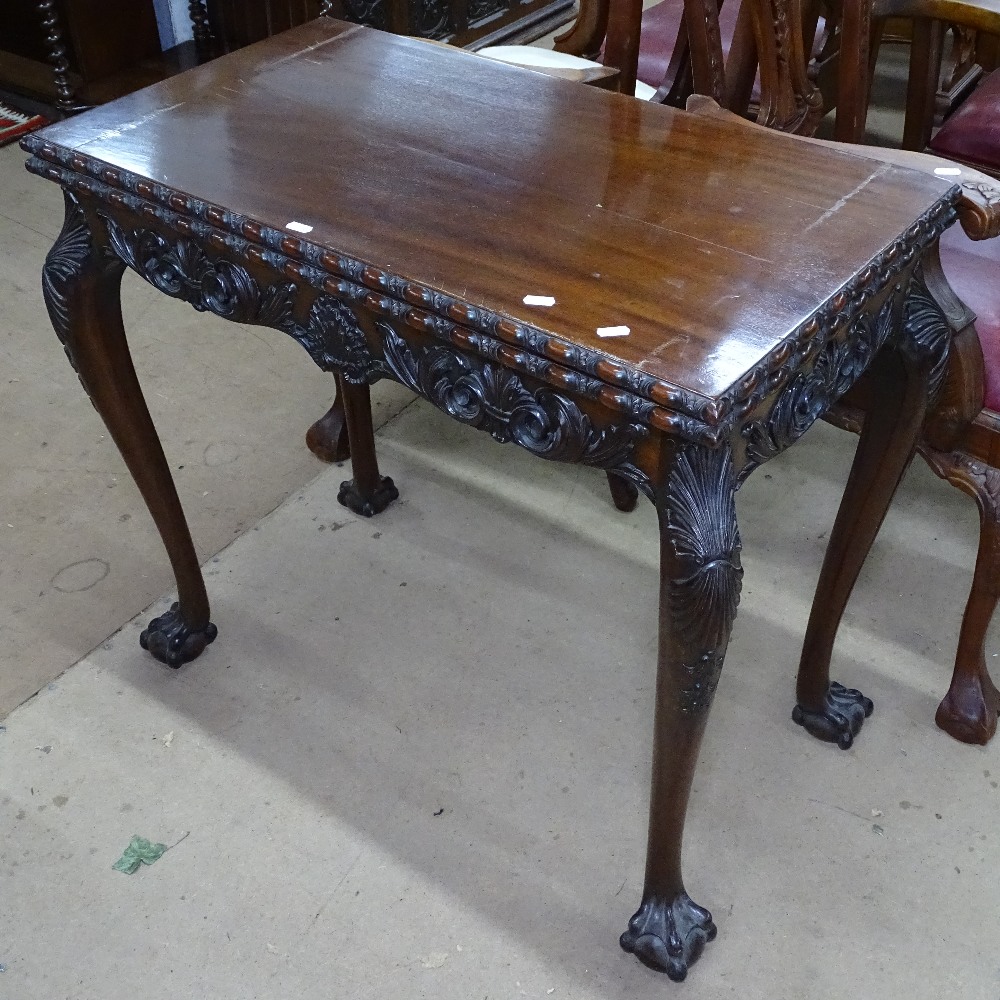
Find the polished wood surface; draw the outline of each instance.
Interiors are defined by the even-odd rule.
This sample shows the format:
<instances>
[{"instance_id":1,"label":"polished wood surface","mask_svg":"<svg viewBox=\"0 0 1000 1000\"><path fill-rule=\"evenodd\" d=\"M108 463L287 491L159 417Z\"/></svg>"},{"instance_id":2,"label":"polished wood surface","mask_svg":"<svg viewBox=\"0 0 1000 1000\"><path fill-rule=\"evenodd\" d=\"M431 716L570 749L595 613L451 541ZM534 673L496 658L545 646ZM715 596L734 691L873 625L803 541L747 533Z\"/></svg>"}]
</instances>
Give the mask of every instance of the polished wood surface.
<instances>
[{"instance_id":1,"label":"polished wood surface","mask_svg":"<svg viewBox=\"0 0 1000 1000\"><path fill-rule=\"evenodd\" d=\"M244 50L44 132L45 140L196 196L281 231L292 221L313 227L307 242L356 257L611 355L665 382L716 400L773 350L814 310L886 246L886 232L901 233L912 223L914 202L930 204L949 190L949 183L820 148L805 148L763 130L757 135L674 111L478 60L470 55L335 22L314 22L272 39L266 51ZM545 310L522 303L528 294L555 296L556 306ZM630 336L604 339L596 329L628 325Z\"/></svg>"},{"instance_id":2,"label":"polished wood surface","mask_svg":"<svg viewBox=\"0 0 1000 1000\"><path fill-rule=\"evenodd\" d=\"M864 694L829 681L829 655L839 614L824 610L845 601L910 456L931 386L948 359L951 328L929 289L940 235L954 220L958 190L937 178L729 122L680 112L491 63L466 53L344 25L315 23L269 40L134 97L25 139L29 169L64 188L65 224L45 262L42 285L51 323L150 506L175 570L179 603L144 629L139 642L174 668L197 657L217 635L184 513L132 367L119 304L120 277L128 267L166 294L233 321L273 327L289 335L340 380L353 472L337 499L360 515L374 516L398 496L377 460L367 386L393 377L451 417L542 458L588 466L615 476L656 504L660 538L660 603L647 864L641 900L619 941L625 950L680 981L717 932L711 913L687 895L681 861L683 830L698 754L738 606L742 576L735 490L754 469L794 443L869 370L879 386L823 570L795 717L812 735L848 747L873 709ZM628 325L626 337L602 338L598 327ZM523 301L529 295L552 295L551 308Z\"/></svg>"}]
</instances>

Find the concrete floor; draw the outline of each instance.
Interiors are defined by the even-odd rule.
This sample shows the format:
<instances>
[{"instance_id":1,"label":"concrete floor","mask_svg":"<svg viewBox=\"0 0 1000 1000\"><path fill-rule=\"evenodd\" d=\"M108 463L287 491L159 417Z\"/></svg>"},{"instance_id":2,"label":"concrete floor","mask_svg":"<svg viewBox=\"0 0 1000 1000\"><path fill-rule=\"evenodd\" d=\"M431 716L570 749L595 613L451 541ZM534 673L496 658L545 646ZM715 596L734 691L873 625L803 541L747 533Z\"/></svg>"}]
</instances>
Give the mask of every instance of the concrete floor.
<instances>
[{"instance_id":1,"label":"concrete floor","mask_svg":"<svg viewBox=\"0 0 1000 1000\"><path fill-rule=\"evenodd\" d=\"M170 600L166 560L137 493L43 319L37 283L41 260L60 223L56 188L22 174L18 149L0 149L0 343L6 355L2 398L5 518L0 526L0 707L10 710L0 744L0 995L19 1000L173 998L619 997L998 998L1000 767L996 749L959 746L933 727L933 710L946 685L976 544L974 505L915 465L855 593L838 647L835 675L872 695L878 708L851 752L813 742L791 723L792 681L812 588L855 440L824 425L751 479L739 495L746 573L743 602L702 755L685 846L689 891L715 914L721 933L682 987L648 971L616 946L641 891L655 638L656 532L651 508L619 516L595 472L548 465L454 424L392 385L377 386L381 461L402 488L402 501L371 522L353 516L334 501L344 470L324 468L302 447L302 431L329 403L330 381L275 333L233 330L128 279L124 299L134 352L206 566L220 637L196 664L171 672L138 650L138 629ZM134 833L174 846L156 864L128 877L110 869Z\"/></svg>"}]
</instances>

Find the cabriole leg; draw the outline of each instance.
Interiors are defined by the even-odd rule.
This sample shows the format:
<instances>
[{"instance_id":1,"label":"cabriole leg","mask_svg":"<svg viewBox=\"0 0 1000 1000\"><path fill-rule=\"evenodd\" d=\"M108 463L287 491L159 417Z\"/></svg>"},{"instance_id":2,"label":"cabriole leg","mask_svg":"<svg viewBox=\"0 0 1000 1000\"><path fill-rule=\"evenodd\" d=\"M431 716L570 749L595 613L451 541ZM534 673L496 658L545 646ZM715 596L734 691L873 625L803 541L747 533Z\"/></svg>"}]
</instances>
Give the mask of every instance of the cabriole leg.
<instances>
[{"instance_id":1,"label":"cabriole leg","mask_svg":"<svg viewBox=\"0 0 1000 1000\"><path fill-rule=\"evenodd\" d=\"M356 513L366 517L372 517L384 509L400 495L391 478L380 476L376 455L369 386L365 383L353 384L344 379L338 379L338 387L342 396L349 438L349 446L354 478L342 483L338 496L338 501Z\"/></svg>"},{"instance_id":2,"label":"cabriole leg","mask_svg":"<svg viewBox=\"0 0 1000 1000\"><path fill-rule=\"evenodd\" d=\"M874 708L871 701L858 691L830 681L829 668L836 633L854 585L912 455L927 406L929 379L934 356L909 348L904 351L883 351L872 365L872 403L866 417L849 478L828 545L806 632L797 683L797 702L792 719L820 739L836 743L847 750Z\"/></svg>"},{"instance_id":3,"label":"cabriole leg","mask_svg":"<svg viewBox=\"0 0 1000 1000\"><path fill-rule=\"evenodd\" d=\"M694 903L685 891L681 866L682 839L687 806L701 742L735 617L741 585L740 544L735 512L733 464L728 448L715 451L691 447L676 454L657 502L661 540L660 616L648 849L642 903L620 940L622 948L679 982L717 932L709 911Z\"/></svg>"},{"instance_id":4,"label":"cabriole leg","mask_svg":"<svg viewBox=\"0 0 1000 1000\"><path fill-rule=\"evenodd\" d=\"M986 745L996 733L1000 695L989 674L985 656L985 637L1000 596L1000 472L964 455L935 455L927 457L934 470L977 500L980 513L980 538L973 582L963 618L951 685L936 714L936 724L957 740L967 743Z\"/></svg>"},{"instance_id":5,"label":"cabriole leg","mask_svg":"<svg viewBox=\"0 0 1000 1000\"><path fill-rule=\"evenodd\" d=\"M179 601L164 615L154 619L140 637L140 643L158 659L175 668L199 655L218 633L210 621L207 594L191 537L162 448L135 373L122 324L120 293L123 264L95 250L86 218L76 198L66 193L66 215L63 229L46 259L43 274L43 292L50 319L82 383L124 459L148 507L168 553L178 588Z\"/></svg>"},{"instance_id":6,"label":"cabriole leg","mask_svg":"<svg viewBox=\"0 0 1000 1000\"><path fill-rule=\"evenodd\" d=\"M316 457L325 462L332 463L346 461L350 456L350 446L343 400L342 378L336 375L337 385L336 396L329 410L308 429L306 436L306 445Z\"/></svg>"}]
</instances>

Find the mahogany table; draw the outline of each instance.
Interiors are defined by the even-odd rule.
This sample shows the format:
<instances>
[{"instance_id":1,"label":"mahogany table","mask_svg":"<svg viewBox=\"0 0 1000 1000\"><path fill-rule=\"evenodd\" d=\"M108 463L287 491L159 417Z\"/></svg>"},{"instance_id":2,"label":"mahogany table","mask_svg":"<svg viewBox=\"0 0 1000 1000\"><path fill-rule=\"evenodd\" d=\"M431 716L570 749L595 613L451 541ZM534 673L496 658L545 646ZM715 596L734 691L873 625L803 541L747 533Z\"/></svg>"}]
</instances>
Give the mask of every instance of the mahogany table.
<instances>
[{"instance_id":1,"label":"mahogany table","mask_svg":"<svg viewBox=\"0 0 1000 1000\"><path fill-rule=\"evenodd\" d=\"M643 899L621 939L621 946L678 981L717 932L710 913L687 896L681 874L681 837L698 751L736 612L742 575L734 491L753 469L791 444L865 372L876 390L824 566L805 642L795 718L817 736L848 746L872 708L863 694L828 681L833 638L850 590L912 451L917 429L950 347L949 326L936 300L938 236L954 220L957 189L934 177L506 67L463 52L331 21L308 24L25 139L30 170L62 186L67 219L44 267L44 294L54 328L144 495L175 570L180 601L142 633L142 646L173 667L194 658L215 638L204 583L169 470L134 373L121 321L118 284L127 266L165 293L230 320L279 328L301 343L321 369L337 373L345 390L354 478L341 490L342 503L371 516L398 495L376 464L367 386L382 377L395 378L454 418L543 457L602 469L652 499L659 516L661 555L659 638L648 855Z\"/></svg>"}]
</instances>

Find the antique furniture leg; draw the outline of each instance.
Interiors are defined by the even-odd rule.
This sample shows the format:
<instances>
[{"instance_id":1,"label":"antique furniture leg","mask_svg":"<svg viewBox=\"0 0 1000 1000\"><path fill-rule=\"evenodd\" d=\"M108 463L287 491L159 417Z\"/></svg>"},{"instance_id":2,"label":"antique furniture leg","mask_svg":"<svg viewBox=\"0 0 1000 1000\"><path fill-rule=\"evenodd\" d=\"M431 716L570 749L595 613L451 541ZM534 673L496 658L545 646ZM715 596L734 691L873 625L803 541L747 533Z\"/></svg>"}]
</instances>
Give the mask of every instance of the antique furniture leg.
<instances>
[{"instance_id":1,"label":"antique furniture leg","mask_svg":"<svg viewBox=\"0 0 1000 1000\"><path fill-rule=\"evenodd\" d=\"M322 461L330 463L346 461L351 455L343 398L342 379L337 375L337 392L333 403L327 413L310 427L306 435L306 444L310 451Z\"/></svg>"},{"instance_id":2,"label":"antique furniture leg","mask_svg":"<svg viewBox=\"0 0 1000 1000\"><path fill-rule=\"evenodd\" d=\"M140 637L140 644L158 659L175 668L197 657L218 633L211 621L207 594L192 540L162 448L138 383L123 328L120 303L120 283L125 265L95 249L87 220L76 197L67 193L65 222L59 237L47 256L43 273L43 292L50 319L73 366L135 480L164 542L177 582L179 601L165 614L153 620Z\"/></svg>"},{"instance_id":3,"label":"antique furniture leg","mask_svg":"<svg viewBox=\"0 0 1000 1000\"><path fill-rule=\"evenodd\" d=\"M342 398L349 438L349 448L354 478L342 483L338 496L338 501L356 513L366 517L372 517L384 509L400 495L391 478L380 476L376 455L369 386L365 383L353 383L338 377L339 394Z\"/></svg>"},{"instance_id":4,"label":"antique furniture leg","mask_svg":"<svg viewBox=\"0 0 1000 1000\"><path fill-rule=\"evenodd\" d=\"M985 657L986 634L1000 596L1000 471L960 453L946 454L923 448L922 453L937 474L975 499L980 513L980 539L973 582L963 618L952 681L949 690L939 706L935 718L937 725L960 742L986 745L996 733L1000 695L989 674Z\"/></svg>"},{"instance_id":5,"label":"antique furniture leg","mask_svg":"<svg viewBox=\"0 0 1000 1000\"><path fill-rule=\"evenodd\" d=\"M607 479L613 503L618 510L627 513L632 511L636 508L639 492L636 486L630 481L608 472Z\"/></svg>"},{"instance_id":6,"label":"antique furniture leg","mask_svg":"<svg viewBox=\"0 0 1000 1000\"><path fill-rule=\"evenodd\" d=\"M731 454L727 446L714 451L691 445L676 452L669 462L665 485L658 491L657 502L661 540L659 651L656 690L648 850L642 903L620 940L621 947L676 981L684 980L689 967L717 932L710 913L692 901L685 891L681 870L682 835L690 790L711 702L718 682L739 598L742 574L734 498L735 484Z\"/></svg>"},{"instance_id":7,"label":"antique furniture leg","mask_svg":"<svg viewBox=\"0 0 1000 1000\"><path fill-rule=\"evenodd\" d=\"M836 633L850 594L898 485L910 461L926 411L932 379L939 380L947 359L951 329L920 279L914 279L907 302L903 348L882 352L871 365L872 403L866 417L852 468L826 553L808 623L799 669L794 720L816 737L849 748L874 706L860 691L830 682L829 667Z\"/></svg>"}]
</instances>

